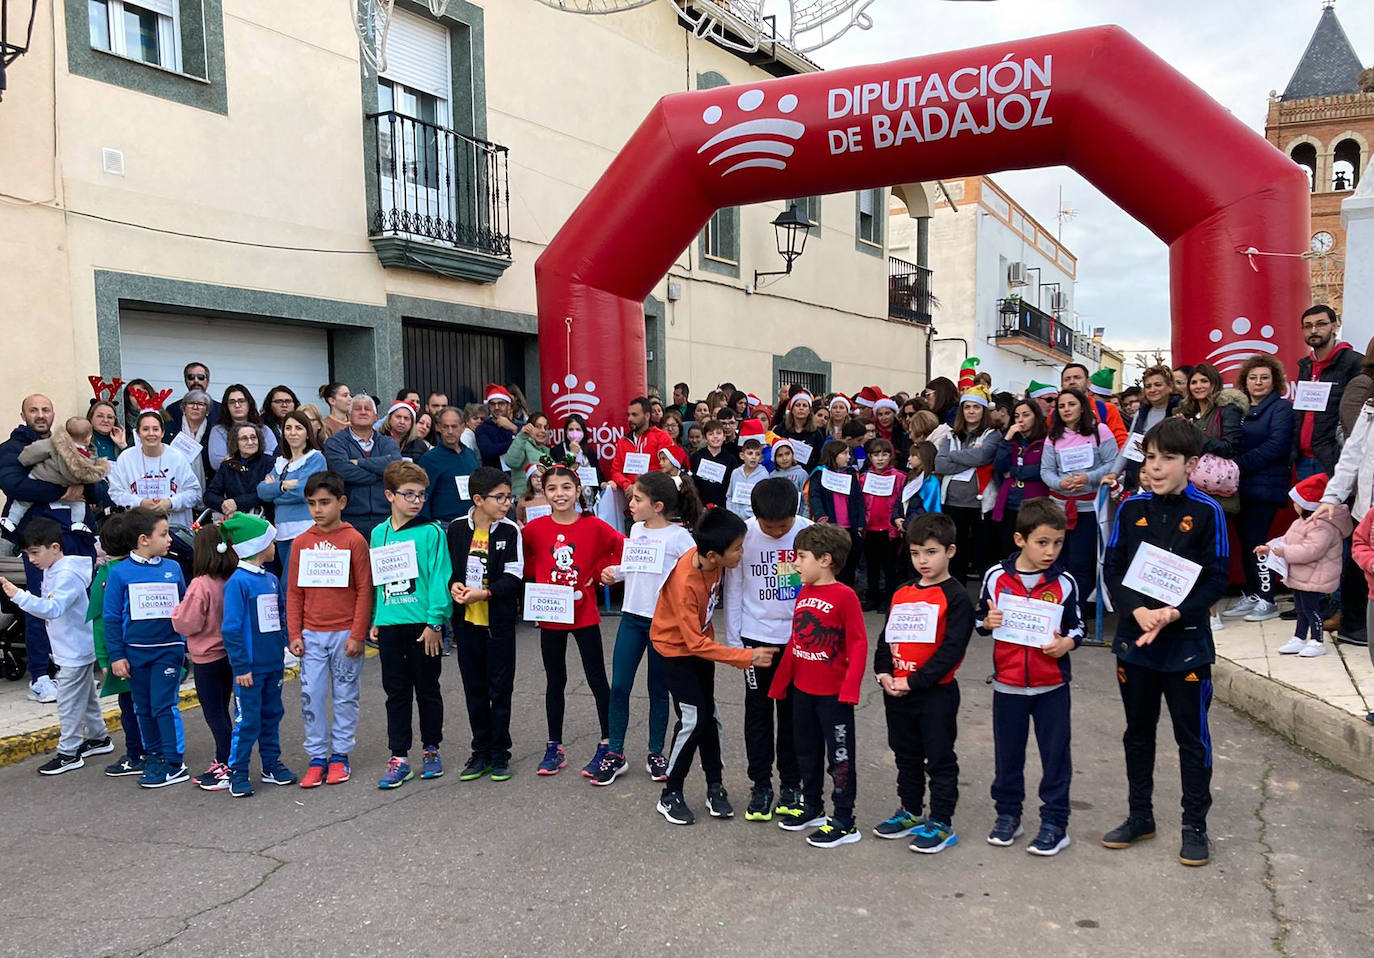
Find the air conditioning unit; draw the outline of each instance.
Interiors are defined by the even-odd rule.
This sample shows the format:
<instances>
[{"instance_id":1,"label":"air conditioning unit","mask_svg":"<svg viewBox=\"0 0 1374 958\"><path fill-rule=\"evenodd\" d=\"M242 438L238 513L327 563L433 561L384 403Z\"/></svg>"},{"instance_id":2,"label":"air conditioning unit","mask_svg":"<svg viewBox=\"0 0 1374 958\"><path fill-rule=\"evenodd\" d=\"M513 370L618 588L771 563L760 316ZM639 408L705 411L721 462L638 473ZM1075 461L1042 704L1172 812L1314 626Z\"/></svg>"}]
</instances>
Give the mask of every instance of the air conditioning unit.
<instances>
[{"instance_id":1,"label":"air conditioning unit","mask_svg":"<svg viewBox=\"0 0 1374 958\"><path fill-rule=\"evenodd\" d=\"M1008 287L1024 287L1028 285L1029 281L1027 267L1025 263L1021 262L1014 262L1009 265L1008 272Z\"/></svg>"},{"instance_id":2,"label":"air conditioning unit","mask_svg":"<svg viewBox=\"0 0 1374 958\"><path fill-rule=\"evenodd\" d=\"M1053 291L1051 297L1051 310L1056 313L1064 311L1068 308L1068 299L1066 294L1060 291Z\"/></svg>"}]
</instances>

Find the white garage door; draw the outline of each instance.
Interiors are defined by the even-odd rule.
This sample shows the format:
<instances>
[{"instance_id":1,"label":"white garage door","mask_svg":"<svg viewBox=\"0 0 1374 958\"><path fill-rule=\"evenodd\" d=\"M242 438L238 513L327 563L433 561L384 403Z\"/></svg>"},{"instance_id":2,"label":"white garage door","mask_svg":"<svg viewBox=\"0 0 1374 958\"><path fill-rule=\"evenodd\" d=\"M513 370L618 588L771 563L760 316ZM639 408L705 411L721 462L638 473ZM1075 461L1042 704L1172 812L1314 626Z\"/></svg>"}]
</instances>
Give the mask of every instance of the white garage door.
<instances>
[{"instance_id":1,"label":"white garage door","mask_svg":"<svg viewBox=\"0 0 1374 958\"><path fill-rule=\"evenodd\" d=\"M279 384L292 388L304 404L316 399L319 386L329 381L327 331L318 328L262 322L122 310L120 315L122 379L144 378L157 389L174 388L170 403L184 395L183 367L190 361L200 361L209 366L212 396L217 402L227 386L235 382L245 384L261 407L268 391Z\"/></svg>"}]
</instances>

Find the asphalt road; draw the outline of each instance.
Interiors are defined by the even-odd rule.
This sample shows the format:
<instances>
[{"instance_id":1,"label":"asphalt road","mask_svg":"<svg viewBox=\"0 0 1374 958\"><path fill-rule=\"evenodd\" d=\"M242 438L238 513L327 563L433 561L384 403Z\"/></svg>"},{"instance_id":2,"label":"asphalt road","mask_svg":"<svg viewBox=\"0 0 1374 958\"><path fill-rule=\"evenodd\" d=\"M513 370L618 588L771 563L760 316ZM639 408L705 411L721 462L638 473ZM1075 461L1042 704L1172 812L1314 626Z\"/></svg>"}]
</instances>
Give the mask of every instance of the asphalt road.
<instances>
[{"instance_id":1,"label":"asphalt road","mask_svg":"<svg viewBox=\"0 0 1374 958\"><path fill-rule=\"evenodd\" d=\"M857 726L859 844L822 851L773 825L743 821L742 677L723 667L717 673L726 733L726 780L741 816L727 822L706 817L699 770L688 781L687 798L700 816L693 828L671 827L653 810L659 788L642 773L645 699L634 698L629 751L634 769L608 789L593 788L577 773L597 740L593 702L579 678L569 691L569 769L552 779L534 776L544 746L543 681L535 636L521 634L514 729L516 777L506 783L457 781L468 735L455 663L445 658L448 776L386 792L374 788L386 756L379 666L367 661L362 729L350 784L311 791L263 786L247 801L185 785L150 793L91 767L47 780L35 775L40 758L0 771L0 955L512 955L637 954L790 955L924 952L939 956L1192 954L1336 956L1374 955L1374 787L1331 769L1217 704L1211 716L1216 759L1212 865L1194 870L1178 865L1177 767L1165 718L1156 780L1159 838L1123 852L1103 849L1097 838L1124 817L1123 724L1110 655L1100 648L1075 652L1073 845L1054 859L985 844L993 814L987 793L992 770L990 644L978 640L962 670L960 844L937 856L922 856L868 831L896 807L895 780L876 687L867 682ZM291 768L303 771L298 686L288 683L283 738ZM209 756L209 737L198 710L186 713L190 760L198 772ZM1036 800L1031 796L1026 825L1034 834ZM1040 778L1032 742L1029 784ZM616 622L604 625L608 654Z\"/></svg>"}]
</instances>

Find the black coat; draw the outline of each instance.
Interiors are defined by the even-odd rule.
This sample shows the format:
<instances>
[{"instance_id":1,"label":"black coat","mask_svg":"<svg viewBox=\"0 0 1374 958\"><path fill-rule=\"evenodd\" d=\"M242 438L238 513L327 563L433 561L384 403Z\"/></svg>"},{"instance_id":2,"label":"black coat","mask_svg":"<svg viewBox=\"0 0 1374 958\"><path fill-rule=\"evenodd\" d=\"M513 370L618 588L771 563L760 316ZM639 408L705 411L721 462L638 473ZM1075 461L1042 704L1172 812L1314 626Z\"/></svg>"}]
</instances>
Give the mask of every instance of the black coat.
<instances>
[{"instance_id":1,"label":"black coat","mask_svg":"<svg viewBox=\"0 0 1374 958\"><path fill-rule=\"evenodd\" d=\"M1242 500L1281 504L1287 502L1292 482L1292 463L1294 412L1289 401L1276 393L1272 393L1248 410L1244 417L1242 450L1235 460L1240 470L1240 495Z\"/></svg>"},{"instance_id":2,"label":"black coat","mask_svg":"<svg viewBox=\"0 0 1374 958\"><path fill-rule=\"evenodd\" d=\"M226 458L213 476L203 497L205 506L220 512L225 499L233 499L238 510L246 512L261 508L265 516L270 520L273 512L273 504L264 502L257 495L257 486L271 471L275 461L274 457L258 454L244 464L233 458Z\"/></svg>"},{"instance_id":3,"label":"black coat","mask_svg":"<svg viewBox=\"0 0 1374 958\"><path fill-rule=\"evenodd\" d=\"M1351 348L1338 349L1320 375L1319 381L1333 383L1325 410L1321 412L1295 412L1294 441L1295 457L1302 457L1301 438L1306 417L1314 417L1311 442L1313 454L1328 474L1334 473L1343 441L1339 432L1339 417L1340 403L1345 386L1360 373L1364 362L1364 355ZM1312 381L1313 359L1310 354L1299 361L1297 380Z\"/></svg>"}]
</instances>

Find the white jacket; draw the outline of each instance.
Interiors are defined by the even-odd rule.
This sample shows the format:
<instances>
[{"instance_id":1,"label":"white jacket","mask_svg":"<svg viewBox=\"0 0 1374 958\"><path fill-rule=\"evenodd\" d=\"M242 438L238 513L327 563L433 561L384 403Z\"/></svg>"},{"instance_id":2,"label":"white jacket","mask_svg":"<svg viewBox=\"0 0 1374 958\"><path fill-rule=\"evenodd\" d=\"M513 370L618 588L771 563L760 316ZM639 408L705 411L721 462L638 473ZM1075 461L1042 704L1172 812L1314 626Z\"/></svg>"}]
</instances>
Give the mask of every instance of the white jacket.
<instances>
[{"instance_id":1,"label":"white jacket","mask_svg":"<svg viewBox=\"0 0 1374 958\"><path fill-rule=\"evenodd\" d=\"M1327 486L1322 501L1333 504L1346 502L1354 492L1354 502L1351 512L1352 518L1357 525L1363 518L1371 505L1371 487L1374 483L1374 437L1370 434L1374 425L1374 400L1369 400L1361 407L1349 436L1345 441L1335 470Z\"/></svg>"},{"instance_id":2,"label":"white jacket","mask_svg":"<svg viewBox=\"0 0 1374 958\"><path fill-rule=\"evenodd\" d=\"M168 495L174 507L168 517L170 524L190 529L192 522L192 510L201 502L202 490L190 464L180 452L164 444L161 457L145 457L140 445L135 444L120 454L109 474L109 494L115 504L128 508L137 507L145 497L138 493L137 484L140 479L168 480Z\"/></svg>"},{"instance_id":3,"label":"white jacket","mask_svg":"<svg viewBox=\"0 0 1374 958\"><path fill-rule=\"evenodd\" d=\"M95 661L92 625L86 619L89 603L88 590L93 577L92 559L81 556L64 556L44 573L40 597L22 590L14 596L14 601L24 612L46 621L52 660L61 667L87 667Z\"/></svg>"},{"instance_id":4,"label":"white jacket","mask_svg":"<svg viewBox=\"0 0 1374 958\"><path fill-rule=\"evenodd\" d=\"M810 520L797 516L789 532L780 538L773 538L763 533L756 518L747 519L743 558L736 568L726 570L724 576L727 645L741 647L743 637L774 645L785 645L790 638L795 602L801 587L800 575L796 569L794 543L797 532L813 524Z\"/></svg>"}]
</instances>

